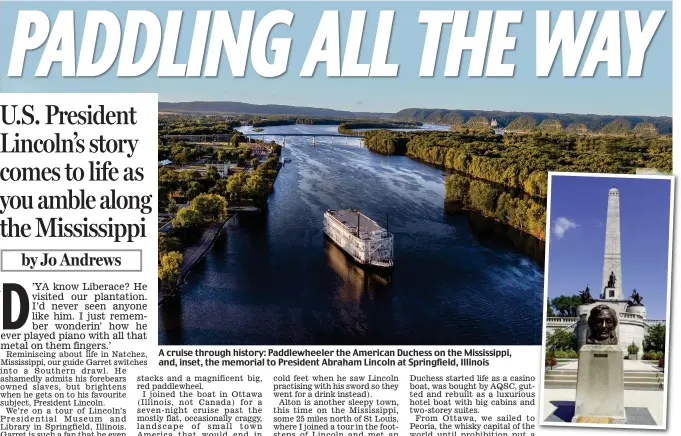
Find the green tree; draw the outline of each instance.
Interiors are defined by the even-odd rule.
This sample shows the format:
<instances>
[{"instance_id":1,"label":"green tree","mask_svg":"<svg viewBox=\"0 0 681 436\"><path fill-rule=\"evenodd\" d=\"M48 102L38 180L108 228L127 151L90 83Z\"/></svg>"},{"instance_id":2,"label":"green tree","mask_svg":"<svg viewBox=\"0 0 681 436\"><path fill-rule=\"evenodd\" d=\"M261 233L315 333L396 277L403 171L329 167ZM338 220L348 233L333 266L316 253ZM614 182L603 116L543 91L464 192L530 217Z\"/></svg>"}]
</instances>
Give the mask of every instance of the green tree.
<instances>
[{"instance_id":1,"label":"green tree","mask_svg":"<svg viewBox=\"0 0 681 436\"><path fill-rule=\"evenodd\" d=\"M527 202L523 201L523 199L513 198L511 202L511 206L508 213L509 219L510 224L514 227L524 231L528 231L528 214L529 208Z\"/></svg>"},{"instance_id":2,"label":"green tree","mask_svg":"<svg viewBox=\"0 0 681 436\"><path fill-rule=\"evenodd\" d=\"M215 181L215 183L208 191L208 193L214 194L218 194L224 197L226 197L226 189L228 181L228 178L224 177L226 178L221 178Z\"/></svg>"},{"instance_id":3,"label":"green tree","mask_svg":"<svg viewBox=\"0 0 681 436\"><path fill-rule=\"evenodd\" d=\"M468 187L469 181L468 177L456 173L448 176L445 180L445 184L446 202L466 204L468 201Z\"/></svg>"},{"instance_id":4,"label":"green tree","mask_svg":"<svg viewBox=\"0 0 681 436\"><path fill-rule=\"evenodd\" d=\"M201 176L199 172L194 170L180 170L176 172L178 181L179 181L183 183L187 183L191 181L197 181L201 179Z\"/></svg>"},{"instance_id":5,"label":"green tree","mask_svg":"<svg viewBox=\"0 0 681 436\"><path fill-rule=\"evenodd\" d=\"M495 217L499 220L503 222L510 218L511 213L514 206L512 196L508 193L502 192L498 198L495 213Z\"/></svg>"},{"instance_id":6,"label":"green tree","mask_svg":"<svg viewBox=\"0 0 681 436\"><path fill-rule=\"evenodd\" d=\"M173 230L186 230L196 228L200 226L203 222L201 215L198 211L191 207L186 207L180 210L179 210L172 222Z\"/></svg>"},{"instance_id":7,"label":"green tree","mask_svg":"<svg viewBox=\"0 0 681 436\"><path fill-rule=\"evenodd\" d=\"M655 351L665 353L666 333L666 326L663 324L657 324L649 327L647 330L643 343L644 351Z\"/></svg>"},{"instance_id":8,"label":"green tree","mask_svg":"<svg viewBox=\"0 0 681 436\"><path fill-rule=\"evenodd\" d=\"M163 255L160 260L160 263L158 267L158 278L172 289L177 286L177 282L179 278L180 269L183 259L183 255L176 251L172 251Z\"/></svg>"},{"instance_id":9,"label":"green tree","mask_svg":"<svg viewBox=\"0 0 681 436\"><path fill-rule=\"evenodd\" d=\"M549 301L547 299L547 317L554 317L555 315L551 305Z\"/></svg>"},{"instance_id":10,"label":"green tree","mask_svg":"<svg viewBox=\"0 0 681 436\"><path fill-rule=\"evenodd\" d=\"M562 295L554 298L550 301L552 306L560 316L567 317L577 317L577 309L581 304L581 299L579 295L567 296Z\"/></svg>"},{"instance_id":11,"label":"green tree","mask_svg":"<svg viewBox=\"0 0 681 436\"><path fill-rule=\"evenodd\" d=\"M534 235L540 239L545 240L546 226L546 211L545 207L531 200L528 201L529 207L527 211L528 229L530 234Z\"/></svg>"},{"instance_id":12,"label":"green tree","mask_svg":"<svg viewBox=\"0 0 681 436\"><path fill-rule=\"evenodd\" d=\"M547 194L548 180L548 175L546 171L534 171L529 175L524 184L524 190L532 196L546 198Z\"/></svg>"},{"instance_id":13,"label":"green tree","mask_svg":"<svg viewBox=\"0 0 681 436\"><path fill-rule=\"evenodd\" d=\"M226 188L226 193L231 201L238 200L243 195L244 191L244 186L247 180L247 176L244 172L239 172L229 177Z\"/></svg>"},{"instance_id":14,"label":"green tree","mask_svg":"<svg viewBox=\"0 0 681 436\"><path fill-rule=\"evenodd\" d=\"M547 345L555 347L556 350L561 350L566 351L575 350L577 345L577 341L576 334L572 331L561 329L556 329L551 333L547 334L546 341Z\"/></svg>"},{"instance_id":15,"label":"green tree","mask_svg":"<svg viewBox=\"0 0 681 436\"><path fill-rule=\"evenodd\" d=\"M171 215L176 213L178 208L177 204L174 198L170 197L169 201L166 208L168 214L172 214Z\"/></svg>"},{"instance_id":16,"label":"green tree","mask_svg":"<svg viewBox=\"0 0 681 436\"><path fill-rule=\"evenodd\" d=\"M173 251L180 251L182 247L181 241L178 238L170 236L167 234L159 231L158 236L158 251L161 258L163 255Z\"/></svg>"},{"instance_id":17,"label":"green tree","mask_svg":"<svg viewBox=\"0 0 681 436\"><path fill-rule=\"evenodd\" d=\"M259 198L263 197L267 195L267 185L264 179L261 174L257 173L252 173L248 178L244 186L244 190L246 194L250 197L255 198Z\"/></svg>"},{"instance_id":18,"label":"green tree","mask_svg":"<svg viewBox=\"0 0 681 436\"><path fill-rule=\"evenodd\" d=\"M234 133L230 141L231 146L235 147L239 147L240 139L241 139L241 135L238 131Z\"/></svg>"},{"instance_id":19,"label":"green tree","mask_svg":"<svg viewBox=\"0 0 681 436\"><path fill-rule=\"evenodd\" d=\"M496 190L488 183L478 180L472 180L470 183L469 193L471 206L489 216L494 214L495 210L494 206L495 204Z\"/></svg>"},{"instance_id":20,"label":"green tree","mask_svg":"<svg viewBox=\"0 0 681 436\"><path fill-rule=\"evenodd\" d=\"M200 182L195 181L191 181L188 185L187 191L186 191L185 195L187 199L187 200L191 200L198 196L203 191L203 187Z\"/></svg>"},{"instance_id":21,"label":"green tree","mask_svg":"<svg viewBox=\"0 0 681 436\"><path fill-rule=\"evenodd\" d=\"M185 143L179 143L172 147L171 152L171 160L176 163L184 165L188 164L190 160L190 154L188 148L183 145Z\"/></svg>"},{"instance_id":22,"label":"green tree","mask_svg":"<svg viewBox=\"0 0 681 436\"><path fill-rule=\"evenodd\" d=\"M210 166L207 170L205 174L205 176L208 180L212 181L216 181L220 178L220 174L215 166Z\"/></svg>"},{"instance_id":23,"label":"green tree","mask_svg":"<svg viewBox=\"0 0 681 436\"><path fill-rule=\"evenodd\" d=\"M281 155L282 147L281 145L273 141L272 140L270 144L272 148L272 152L276 155Z\"/></svg>"},{"instance_id":24,"label":"green tree","mask_svg":"<svg viewBox=\"0 0 681 436\"><path fill-rule=\"evenodd\" d=\"M201 218L204 223L215 223L223 219L227 216L227 202L222 196L215 194L209 194L205 193L200 195L193 199L189 207L190 208L195 210L199 213Z\"/></svg>"}]
</instances>

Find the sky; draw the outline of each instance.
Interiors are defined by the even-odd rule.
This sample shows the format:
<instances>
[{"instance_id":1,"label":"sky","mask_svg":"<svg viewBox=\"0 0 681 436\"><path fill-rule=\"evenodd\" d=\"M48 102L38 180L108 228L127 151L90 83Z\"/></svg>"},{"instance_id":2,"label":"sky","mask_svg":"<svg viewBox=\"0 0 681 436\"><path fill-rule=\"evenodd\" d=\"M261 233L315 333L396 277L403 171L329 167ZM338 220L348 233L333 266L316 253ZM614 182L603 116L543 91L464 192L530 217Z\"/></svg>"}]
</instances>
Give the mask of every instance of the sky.
<instances>
[{"instance_id":1,"label":"sky","mask_svg":"<svg viewBox=\"0 0 681 436\"><path fill-rule=\"evenodd\" d=\"M619 190L622 262L622 287L624 295L627 299L635 288L641 295L649 319L666 319L670 223L669 222L671 180L575 176L553 176L551 180L550 203L551 234L549 239L548 290L549 299L562 295L575 295L588 285L595 299L601 290L608 194L610 188L615 187Z\"/></svg>"},{"instance_id":2,"label":"sky","mask_svg":"<svg viewBox=\"0 0 681 436\"><path fill-rule=\"evenodd\" d=\"M672 82L671 2L401 2L172 2L23 2L0 2L0 92L158 92L161 101L224 100L261 104L270 103L331 108L354 111L373 111L392 112L412 107L628 115L672 116L671 86ZM168 10L184 9L183 25L177 58L186 60L191 38L195 11L209 9L228 9L233 18L243 9L256 9L256 22L268 11L284 8L296 14L291 28L279 26L273 36L293 38L288 72L277 78L260 78L249 65L245 78L232 78L225 56L217 78L158 78L154 72L138 78L116 78L115 69L100 78L60 78L61 68L55 67L48 78L6 78L18 9L40 9L54 17L59 9L73 9L81 29L87 9L103 9L113 11L123 21L128 9L149 9L164 19ZM537 78L535 71L535 9L550 9L554 18L563 9L575 10L578 21L585 10L637 9L645 21L652 9L668 10L647 52L642 78L608 78L605 65L598 66L595 78L562 78L560 54L549 78ZM522 23L511 25L509 33L517 38L515 51L505 53L504 62L516 64L515 78L493 78L443 77L449 34L448 27L443 30L435 78L419 78L419 70L426 26L418 23L419 10L470 9L472 21L480 9L520 9L524 10ZM360 62L369 62L372 55L376 24L380 10L394 10L395 14L388 62L400 64L398 78L327 78L325 66L318 67L313 78L300 78L299 73L324 9L339 10L341 15L341 44L343 48L352 9L367 10L367 18ZM628 64L629 52L626 25L623 15L620 19L624 73ZM39 59L39 53L27 55L27 71L34 71ZM461 72L467 72L469 53L465 53ZM473 33L474 23L469 21L469 32ZM80 30L77 34L77 48L80 44ZM594 28L600 23L600 14Z\"/></svg>"}]
</instances>

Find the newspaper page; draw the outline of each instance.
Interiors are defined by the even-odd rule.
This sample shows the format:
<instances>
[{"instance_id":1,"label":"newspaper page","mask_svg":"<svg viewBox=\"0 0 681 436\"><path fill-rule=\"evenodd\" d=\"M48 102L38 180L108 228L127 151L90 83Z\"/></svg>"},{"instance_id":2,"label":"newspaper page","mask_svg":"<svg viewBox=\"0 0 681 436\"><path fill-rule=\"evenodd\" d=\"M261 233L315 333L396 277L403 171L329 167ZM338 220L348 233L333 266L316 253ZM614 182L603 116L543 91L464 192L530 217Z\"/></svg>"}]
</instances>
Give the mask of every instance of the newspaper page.
<instances>
[{"instance_id":1,"label":"newspaper page","mask_svg":"<svg viewBox=\"0 0 681 436\"><path fill-rule=\"evenodd\" d=\"M670 376L672 327L672 257L675 191L672 112L679 97L673 74L679 47L671 1L452 2L314 1L231 2L1 1L0 18L0 436L530 436L632 430L648 432L681 428L668 406L678 386Z\"/></svg>"}]
</instances>

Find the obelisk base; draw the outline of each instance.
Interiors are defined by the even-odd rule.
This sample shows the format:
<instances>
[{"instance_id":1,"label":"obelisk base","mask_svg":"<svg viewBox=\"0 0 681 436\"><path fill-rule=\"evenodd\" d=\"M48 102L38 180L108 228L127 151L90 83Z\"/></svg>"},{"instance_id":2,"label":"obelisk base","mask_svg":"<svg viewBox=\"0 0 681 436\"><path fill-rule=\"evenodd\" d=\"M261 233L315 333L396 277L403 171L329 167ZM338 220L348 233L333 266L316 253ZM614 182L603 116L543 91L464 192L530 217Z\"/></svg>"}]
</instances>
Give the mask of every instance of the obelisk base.
<instances>
[{"instance_id":1,"label":"obelisk base","mask_svg":"<svg viewBox=\"0 0 681 436\"><path fill-rule=\"evenodd\" d=\"M588 344L581 347L579 355L577 385L575 403L575 412L572 421L585 423L626 424L626 419L624 399L623 351L616 345L594 345Z\"/></svg>"},{"instance_id":2,"label":"obelisk base","mask_svg":"<svg viewBox=\"0 0 681 436\"><path fill-rule=\"evenodd\" d=\"M618 293L616 288L612 287L606 287L603 292L602 299L607 300L619 299L618 298Z\"/></svg>"}]
</instances>

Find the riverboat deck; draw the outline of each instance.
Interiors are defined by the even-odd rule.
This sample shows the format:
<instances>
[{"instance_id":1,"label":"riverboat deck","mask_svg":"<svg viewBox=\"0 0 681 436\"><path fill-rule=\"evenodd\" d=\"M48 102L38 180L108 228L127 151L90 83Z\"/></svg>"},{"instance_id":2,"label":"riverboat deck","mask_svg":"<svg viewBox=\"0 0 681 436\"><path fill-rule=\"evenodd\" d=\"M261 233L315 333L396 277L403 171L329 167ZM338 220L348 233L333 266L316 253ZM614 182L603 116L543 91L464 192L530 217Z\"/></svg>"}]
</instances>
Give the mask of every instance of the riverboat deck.
<instances>
[{"instance_id":1,"label":"riverboat deck","mask_svg":"<svg viewBox=\"0 0 681 436\"><path fill-rule=\"evenodd\" d=\"M360 227L360 234L365 233L370 235L374 232L381 232L386 231L374 221L356 210L352 209L344 209L342 210L330 210L327 212L339 221L349 230L355 234L357 233L357 228L358 222Z\"/></svg>"}]
</instances>

